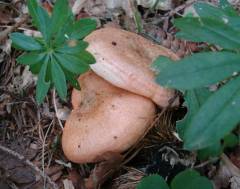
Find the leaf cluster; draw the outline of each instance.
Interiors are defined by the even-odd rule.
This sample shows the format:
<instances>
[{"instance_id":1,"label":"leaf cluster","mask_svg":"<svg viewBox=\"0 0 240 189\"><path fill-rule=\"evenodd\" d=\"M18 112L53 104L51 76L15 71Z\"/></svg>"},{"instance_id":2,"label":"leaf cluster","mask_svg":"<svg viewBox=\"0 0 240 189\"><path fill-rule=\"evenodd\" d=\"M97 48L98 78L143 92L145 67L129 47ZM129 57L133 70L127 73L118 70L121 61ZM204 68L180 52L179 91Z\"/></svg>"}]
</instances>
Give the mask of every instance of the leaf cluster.
<instances>
[{"instance_id":1,"label":"leaf cluster","mask_svg":"<svg viewBox=\"0 0 240 189\"><path fill-rule=\"evenodd\" d=\"M94 57L88 52L86 50L88 43L82 40L82 39L96 28L96 21L92 19L86 18L76 21L75 20L70 8L67 0L57 0L51 15L42 7L38 4L36 0L27 0L28 9L31 16L33 24L41 33L42 37L32 37L16 32L11 34L10 36L13 46L17 49L26 51L22 55L17 58L17 62L24 65L28 65L33 73L38 75L36 95L37 102L41 103L44 99L48 91L51 87L55 87L59 95L63 99L65 99L67 95L67 81L69 81L72 86L79 89L80 87L76 79L77 76L85 72L90 68L89 64L95 63Z\"/></svg>"},{"instance_id":2,"label":"leaf cluster","mask_svg":"<svg viewBox=\"0 0 240 189\"><path fill-rule=\"evenodd\" d=\"M188 108L188 113L185 118L177 123L177 129L180 136L184 142L184 147L189 150L207 150L200 152L211 154L222 149L220 142L236 127L240 120L240 77L238 73L240 70L240 56L239 52L240 46L240 17L237 13L226 0L221 0L218 7L212 5L208 3L200 2L195 3L194 7L198 15L197 17L188 16L174 20L174 25L180 30L177 34L177 37L196 42L205 42L210 46L215 45L221 50L214 52L207 50L204 52L194 54L178 61L173 61L165 57L160 57L154 62L153 66L159 72L155 80L163 86L180 90L184 92L186 104ZM218 90L214 92L210 92L206 87L213 85L219 86Z\"/></svg>"},{"instance_id":3,"label":"leaf cluster","mask_svg":"<svg viewBox=\"0 0 240 189\"><path fill-rule=\"evenodd\" d=\"M189 169L182 172L181 172L177 175L174 178L169 187L165 180L161 176L157 175L153 175L143 178L139 184L138 183L137 189L184 189L203 189L201 188L208 189L213 189L213 186L210 180L205 177L201 176L198 172L194 170Z\"/></svg>"}]
</instances>

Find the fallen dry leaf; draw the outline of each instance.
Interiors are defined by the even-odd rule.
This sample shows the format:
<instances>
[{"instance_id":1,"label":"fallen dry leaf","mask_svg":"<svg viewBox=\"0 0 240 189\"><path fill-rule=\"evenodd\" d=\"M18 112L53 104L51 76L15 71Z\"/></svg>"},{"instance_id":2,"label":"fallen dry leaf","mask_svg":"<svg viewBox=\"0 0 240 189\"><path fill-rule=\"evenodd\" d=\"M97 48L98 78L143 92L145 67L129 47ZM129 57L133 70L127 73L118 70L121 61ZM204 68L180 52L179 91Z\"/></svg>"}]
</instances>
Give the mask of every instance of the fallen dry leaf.
<instances>
[{"instance_id":1,"label":"fallen dry leaf","mask_svg":"<svg viewBox=\"0 0 240 189\"><path fill-rule=\"evenodd\" d=\"M65 179L63 180L64 188L65 189L75 189L71 180L67 179Z\"/></svg>"},{"instance_id":2,"label":"fallen dry leaf","mask_svg":"<svg viewBox=\"0 0 240 189\"><path fill-rule=\"evenodd\" d=\"M94 169L88 179L86 179L85 184L87 189L92 189L96 188L104 183L108 178L112 176L115 171L120 168L120 165L123 160L123 156L121 154L108 152L109 153L104 154L105 159L106 160L96 165Z\"/></svg>"}]
</instances>

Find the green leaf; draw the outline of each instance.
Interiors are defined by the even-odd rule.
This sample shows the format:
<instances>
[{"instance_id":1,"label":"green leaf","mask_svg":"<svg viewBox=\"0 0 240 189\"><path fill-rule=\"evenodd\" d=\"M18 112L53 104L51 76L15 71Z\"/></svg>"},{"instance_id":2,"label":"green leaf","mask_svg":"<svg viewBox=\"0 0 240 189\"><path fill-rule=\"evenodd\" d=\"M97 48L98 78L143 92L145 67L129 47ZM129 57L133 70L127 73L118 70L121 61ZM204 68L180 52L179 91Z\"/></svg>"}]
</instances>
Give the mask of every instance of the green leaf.
<instances>
[{"instance_id":1,"label":"green leaf","mask_svg":"<svg viewBox=\"0 0 240 189\"><path fill-rule=\"evenodd\" d=\"M51 19L51 35L55 33L61 29L66 23L68 19L70 10L67 0L57 0L54 6L54 7Z\"/></svg>"},{"instance_id":2,"label":"green leaf","mask_svg":"<svg viewBox=\"0 0 240 189\"><path fill-rule=\"evenodd\" d=\"M206 42L212 44L218 45L226 49L236 49L240 48L240 31L235 29L227 23L223 23L221 19L213 19L204 17L200 18L186 17L185 18L181 18L177 19L174 20L174 25L181 30L177 33L177 37L196 42Z\"/></svg>"},{"instance_id":3,"label":"green leaf","mask_svg":"<svg viewBox=\"0 0 240 189\"><path fill-rule=\"evenodd\" d=\"M168 185L167 184L163 178L161 176L157 175L153 175L146 177L142 179L140 183L137 185L137 189L169 189Z\"/></svg>"},{"instance_id":4,"label":"green leaf","mask_svg":"<svg viewBox=\"0 0 240 189\"><path fill-rule=\"evenodd\" d=\"M237 11L236 11L228 1L229 0L219 0L219 5L221 9L225 11L225 13L229 16L237 17L238 15Z\"/></svg>"},{"instance_id":5,"label":"green leaf","mask_svg":"<svg viewBox=\"0 0 240 189\"><path fill-rule=\"evenodd\" d=\"M40 72L42 64L41 63L37 63L35 64L29 65L30 69L31 72L36 75Z\"/></svg>"},{"instance_id":6,"label":"green leaf","mask_svg":"<svg viewBox=\"0 0 240 189\"><path fill-rule=\"evenodd\" d=\"M29 52L31 53L27 53L23 54L17 58L17 62L21 64L28 65L30 65L43 62L44 58L45 60L46 55L45 53L35 52Z\"/></svg>"},{"instance_id":7,"label":"green leaf","mask_svg":"<svg viewBox=\"0 0 240 189\"><path fill-rule=\"evenodd\" d=\"M73 55L65 54L55 53L54 55L60 64L67 70L71 72L76 74L80 74L85 72L89 70L90 67L89 66L86 62L79 57Z\"/></svg>"},{"instance_id":8,"label":"green leaf","mask_svg":"<svg viewBox=\"0 0 240 189\"><path fill-rule=\"evenodd\" d=\"M42 64L41 69L39 73L37 84L36 93L36 99L38 104L42 103L50 87L50 82L46 82L46 74L48 62L48 58L46 58L45 62Z\"/></svg>"},{"instance_id":9,"label":"green leaf","mask_svg":"<svg viewBox=\"0 0 240 189\"><path fill-rule=\"evenodd\" d=\"M186 149L191 150L195 150L204 148L209 146L215 143L221 139L226 135L239 123L240 119L240 113L239 109L240 101L240 77L237 77L229 82L212 95L208 99L191 121L190 126L186 130L184 136L184 145Z\"/></svg>"},{"instance_id":10,"label":"green leaf","mask_svg":"<svg viewBox=\"0 0 240 189\"><path fill-rule=\"evenodd\" d=\"M143 30L142 21L141 15L137 9L134 11L134 18L135 24L137 28L138 33L142 33Z\"/></svg>"},{"instance_id":11,"label":"green leaf","mask_svg":"<svg viewBox=\"0 0 240 189\"><path fill-rule=\"evenodd\" d=\"M38 28L40 28L40 24L38 18L38 12L37 10L39 5L38 4L36 0L27 0L27 2L28 10L32 18L32 21L34 25Z\"/></svg>"},{"instance_id":12,"label":"green leaf","mask_svg":"<svg viewBox=\"0 0 240 189\"><path fill-rule=\"evenodd\" d=\"M83 41L74 40L70 40L66 42L68 43L56 49L56 52L71 54L75 54L79 53L83 51L87 48L88 44L87 42Z\"/></svg>"},{"instance_id":13,"label":"green leaf","mask_svg":"<svg viewBox=\"0 0 240 189\"><path fill-rule=\"evenodd\" d=\"M238 142L238 138L235 134L232 133L228 134L228 135L224 137L223 147L226 148L233 148L233 147L237 146L239 141Z\"/></svg>"},{"instance_id":14,"label":"green leaf","mask_svg":"<svg viewBox=\"0 0 240 189\"><path fill-rule=\"evenodd\" d=\"M174 178L171 183L171 189L179 189L183 188L182 189L186 188L187 189L191 189L187 187L189 187L189 183L196 178L198 178L200 175L197 171L189 169L184 171L183 171L177 174Z\"/></svg>"},{"instance_id":15,"label":"green leaf","mask_svg":"<svg viewBox=\"0 0 240 189\"><path fill-rule=\"evenodd\" d=\"M186 91L185 95L184 96L185 101L188 108L188 110L187 114L184 119L177 122L176 125L177 131L181 139L182 137L183 139L184 133L185 131L191 122L191 121L194 116L198 111L203 104L204 104L207 99L211 94L211 92L206 88L201 88L197 89L191 90Z\"/></svg>"},{"instance_id":16,"label":"green leaf","mask_svg":"<svg viewBox=\"0 0 240 189\"><path fill-rule=\"evenodd\" d=\"M39 42L38 42L33 38L25 35L21 33L16 32L11 34L10 33L10 37L12 41L12 43L15 48L23 50L30 51L42 50L42 48L43 48Z\"/></svg>"},{"instance_id":17,"label":"green leaf","mask_svg":"<svg viewBox=\"0 0 240 189\"><path fill-rule=\"evenodd\" d=\"M221 7L225 7L225 9L219 8L209 4L210 3L197 2L199 3L194 4L194 7L196 11L200 17L204 17L214 19L220 21L225 24L227 24L235 29L240 29L240 23L239 25L240 19L240 18L236 12L235 13L232 11L226 10L225 4Z\"/></svg>"},{"instance_id":18,"label":"green leaf","mask_svg":"<svg viewBox=\"0 0 240 189\"><path fill-rule=\"evenodd\" d=\"M227 52L204 52L202 53L198 53L175 62L170 60L169 61L173 62L166 65L166 63L162 64L161 59L158 58L154 63L154 66L159 72L156 78L156 81L163 86L180 89L192 89L200 87L204 87L208 85L216 83L231 76L235 72L240 71L240 65L239 63L240 59L240 55L235 53Z\"/></svg>"},{"instance_id":19,"label":"green leaf","mask_svg":"<svg viewBox=\"0 0 240 189\"><path fill-rule=\"evenodd\" d=\"M179 173L173 180L171 184L171 189L213 189L213 185L212 185L211 181L210 181L205 177L200 176L198 172L194 170L190 170L190 169Z\"/></svg>"},{"instance_id":20,"label":"green leaf","mask_svg":"<svg viewBox=\"0 0 240 189\"><path fill-rule=\"evenodd\" d=\"M222 152L222 148L223 149L221 145L220 141L219 141L215 143L206 148L202 149L197 152L197 155L200 160L205 160L209 158L210 157L215 157L219 156Z\"/></svg>"},{"instance_id":21,"label":"green leaf","mask_svg":"<svg viewBox=\"0 0 240 189\"><path fill-rule=\"evenodd\" d=\"M63 44L66 40L70 40L70 38L69 37L72 31L73 25L75 21L74 19L75 19L73 15L70 14L65 24L65 26L60 29L59 30L56 34L56 35L52 36L54 37L54 43L53 45L58 48L58 47L63 45Z\"/></svg>"},{"instance_id":22,"label":"green leaf","mask_svg":"<svg viewBox=\"0 0 240 189\"><path fill-rule=\"evenodd\" d=\"M70 83L72 86L73 87L78 90L80 90L81 89L79 83L77 79L76 80L77 76L76 75L70 72L63 68L63 70L65 74L66 78Z\"/></svg>"},{"instance_id":23,"label":"green leaf","mask_svg":"<svg viewBox=\"0 0 240 189\"><path fill-rule=\"evenodd\" d=\"M78 56L79 58L87 64L94 64L96 61L93 55L87 51L83 51L79 53Z\"/></svg>"},{"instance_id":24,"label":"green leaf","mask_svg":"<svg viewBox=\"0 0 240 189\"><path fill-rule=\"evenodd\" d=\"M75 22L72 28L72 31L70 35L70 39L82 39L89 34L94 30L95 30L97 25L96 20L88 18L84 18L82 19L78 20L80 21Z\"/></svg>"},{"instance_id":25,"label":"green leaf","mask_svg":"<svg viewBox=\"0 0 240 189\"><path fill-rule=\"evenodd\" d=\"M51 24L51 21L49 16L45 9L39 6L35 0L29 0L27 1L28 5L29 12L33 19L33 22L35 25L39 30L42 34L44 39L48 42L50 38L50 32L49 28Z\"/></svg>"},{"instance_id":26,"label":"green leaf","mask_svg":"<svg viewBox=\"0 0 240 189\"><path fill-rule=\"evenodd\" d=\"M65 75L62 69L58 64L58 62L54 59L56 58L52 58L51 63L51 69L52 79L58 93L61 99L65 100L67 95L67 87Z\"/></svg>"}]
</instances>

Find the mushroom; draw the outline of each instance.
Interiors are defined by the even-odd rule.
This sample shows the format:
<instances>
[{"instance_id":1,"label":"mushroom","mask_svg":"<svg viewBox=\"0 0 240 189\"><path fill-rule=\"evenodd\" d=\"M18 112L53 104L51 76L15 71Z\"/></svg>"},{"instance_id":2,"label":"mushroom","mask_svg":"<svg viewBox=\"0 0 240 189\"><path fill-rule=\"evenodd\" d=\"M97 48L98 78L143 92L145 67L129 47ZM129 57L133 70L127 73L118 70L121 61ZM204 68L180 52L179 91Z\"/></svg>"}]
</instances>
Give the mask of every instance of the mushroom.
<instances>
[{"instance_id":1,"label":"mushroom","mask_svg":"<svg viewBox=\"0 0 240 189\"><path fill-rule=\"evenodd\" d=\"M130 92L150 98L154 102L161 107L165 107L169 105L169 101L174 95L174 90L163 88L155 82L155 72L151 68L152 62L159 56L166 56L174 60L178 59L177 55L171 51L161 46L157 45L137 34L120 29L108 27L94 31L85 39L89 44L88 51L92 53L96 59L96 63L91 65L91 69L98 75L117 87L130 91ZM179 104L176 100L174 105Z\"/></svg>"},{"instance_id":2,"label":"mushroom","mask_svg":"<svg viewBox=\"0 0 240 189\"><path fill-rule=\"evenodd\" d=\"M139 140L139 138L143 137L145 131L148 130L149 126L153 119L155 114L155 105L151 100L119 88L112 85L92 72L89 72L79 77L79 82L81 86L81 91L73 90L72 97L72 102L74 108L66 122L63 133L62 140L62 145L65 155L72 161L78 163L95 162L103 160L103 155L108 152L115 152L120 153L126 150Z\"/></svg>"},{"instance_id":3,"label":"mushroom","mask_svg":"<svg viewBox=\"0 0 240 189\"><path fill-rule=\"evenodd\" d=\"M151 64L154 59L160 55L169 57L174 60L179 59L173 52L163 47L159 46L136 34L119 29L113 28L103 28L92 33L85 39L89 44L88 50L95 56L96 63L91 65L92 71L80 76L79 81L81 87L81 91L73 90L72 97L72 101L73 109L65 124L62 139L62 145L65 155L72 161L78 163L96 162L104 160L104 154L109 152L118 153L122 153L138 141L148 130L155 115L155 103L161 107L165 107L169 106L169 101L174 97L174 90L164 88L158 85L154 80L155 72L151 68ZM179 101L174 101L176 105Z\"/></svg>"}]
</instances>

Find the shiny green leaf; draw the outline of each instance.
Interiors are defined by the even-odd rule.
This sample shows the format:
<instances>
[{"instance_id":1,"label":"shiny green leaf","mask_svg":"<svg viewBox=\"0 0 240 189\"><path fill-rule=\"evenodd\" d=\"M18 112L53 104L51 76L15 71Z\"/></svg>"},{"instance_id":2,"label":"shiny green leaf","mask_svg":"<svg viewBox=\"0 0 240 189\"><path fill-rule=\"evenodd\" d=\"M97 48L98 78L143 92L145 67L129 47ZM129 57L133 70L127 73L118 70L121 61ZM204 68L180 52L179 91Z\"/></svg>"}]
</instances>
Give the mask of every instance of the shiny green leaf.
<instances>
[{"instance_id":1,"label":"shiny green leaf","mask_svg":"<svg viewBox=\"0 0 240 189\"><path fill-rule=\"evenodd\" d=\"M54 6L54 7L51 19L51 25L49 26L51 31L51 35L55 33L61 29L65 25L67 21L69 16L69 12L71 11L69 7L68 2L67 0L57 0Z\"/></svg>"},{"instance_id":2,"label":"shiny green leaf","mask_svg":"<svg viewBox=\"0 0 240 189\"><path fill-rule=\"evenodd\" d=\"M240 121L240 113L239 109L240 103L240 77L237 77L226 84L216 92L208 98L206 102L202 105L198 112L194 117L191 122L189 127L185 130L184 137L184 145L186 149L191 150L196 150L204 148L209 146L215 143L221 139L229 133Z\"/></svg>"},{"instance_id":3,"label":"shiny green leaf","mask_svg":"<svg viewBox=\"0 0 240 189\"><path fill-rule=\"evenodd\" d=\"M181 172L177 175L175 177L171 183L171 189L213 189L213 185L210 180L209 180L205 177L200 176L200 175L197 171L188 169L182 172Z\"/></svg>"},{"instance_id":4,"label":"shiny green leaf","mask_svg":"<svg viewBox=\"0 0 240 189\"><path fill-rule=\"evenodd\" d=\"M186 130L195 114L197 113L200 108L205 102L211 94L211 92L206 88L198 88L200 89L188 90L184 95L184 97L188 110L187 114L184 119L177 122L176 125L177 131L181 139L182 138L183 138L185 130Z\"/></svg>"},{"instance_id":5,"label":"shiny green leaf","mask_svg":"<svg viewBox=\"0 0 240 189\"><path fill-rule=\"evenodd\" d=\"M84 18L74 23L71 34L70 33L70 38L77 39L82 39L89 34L94 30L96 29L97 24L95 20L93 19L88 18Z\"/></svg>"},{"instance_id":6,"label":"shiny green leaf","mask_svg":"<svg viewBox=\"0 0 240 189\"><path fill-rule=\"evenodd\" d=\"M226 8L224 9L216 7L208 3L199 2L194 4L194 7L196 11L200 17L204 17L213 19L217 20L234 28L235 29L239 30L240 28L240 18L236 12L234 13L235 12L231 11L232 12L226 11Z\"/></svg>"},{"instance_id":7,"label":"shiny green leaf","mask_svg":"<svg viewBox=\"0 0 240 189\"><path fill-rule=\"evenodd\" d=\"M89 70L90 67L89 66L86 62L79 57L73 55L65 54L56 53L54 55L58 61L61 65L62 66L67 70L71 72L76 74L80 74L85 72Z\"/></svg>"},{"instance_id":8,"label":"shiny green leaf","mask_svg":"<svg viewBox=\"0 0 240 189\"><path fill-rule=\"evenodd\" d=\"M21 50L32 51L42 50L43 46L32 37L27 36L21 33L16 32L11 34L10 33L10 37L12 41L13 46L16 48Z\"/></svg>"},{"instance_id":9,"label":"shiny green leaf","mask_svg":"<svg viewBox=\"0 0 240 189\"><path fill-rule=\"evenodd\" d=\"M157 175L151 175L149 176L148 176L142 179L140 183L137 185L137 189L169 189L169 188L166 182L161 176Z\"/></svg>"},{"instance_id":10,"label":"shiny green leaf","mask_svg":"<svg viewBox=\"0 0 240 189\"><path fill-rule=\"evenodd\" d=\"M31 53L27 53L23 54L17 58L17 62L21 64L28 65L30 65L43 62L43 61L46 56L46 54L45 53L35 52L29 52Z\"/></svg>"},{"instance_id":11,"label":"shiny green leaf","mask_svg":"<svg viewBox=\"0 0 240 189\"><path fill-rule=\"evenodd\" d=\"M29 12L33 19L33 22L35 25L39 30L42 33L43 37L46 41L47 43L50 39L50 32L49 28L51 24L51 21L49 16L45 9L38 5L35 0L29 0L27 1L28 5Z\"/></svg>"},{"instance_id":12,"label":"shiny green leaf","mask_svg":"<svg viewBox=\"0 0 240 189\"><path fill-rule=\"evenodd\" d=\"M42 103L50 87L50 82L46 82L46 73L48 64L48 60L46 59L44 63L42 64L41 69L39 73L37 84L36 93L36 99L38 104Z\"/></svg>"},{"instance_id":13,"label":"shiny green leaf","mask_svg":"<svg viewBox=\"0 0 240 189\"><path fill-rule=\"evenodd\" d=\"M175 19L174 24L176 27L180 29L180 30L181 31L176 34L177 37L182 38L195 42L206 42L212 44L218 45L226 49L236 49L240 48L240 31L235 29L225 21L226 23L222 22L224 21L220 19L215 19L203 17L201 18L186 17L184 18Z\"/></svg>"},{"instance_id":14,"label":"shiny green leaf","mask_svg":"<svg viewBox=\"0 0 240 189\"><path fill-rule=\"evenodd\" d=\"M67 87L65 75L62 69L58 63L54 58L52 58L51 63L51 70L52 78L54 85L55 86L59 96L60 96L61 99L65 100L67 95Z\"/></svg>"},{"instance_id":15,"label":"shiny green leaf","mask_svg":"<svg viewBox=\"0 0 240 189\"><path fill-rule=\"evenodd\" d=\"M233 73L240 71L240 55L235 53L227 52L205 52L201 53L198 53L175 62L169 59L167 63L161 57L157 59L154 63L154 67L158 72L156 79L157 82L163 86L179 89L192 89L200 87L204 87L208 85L214 84L228 77L232 76Z\"/></svg>"},{"instance_id":16,"label":"shiny green leaf","mask_svg":"<svg viewBox=\"0 0 240 189\"><path fill-rule=\"evenodd\" d=\"M56 52L71 54L75 54L74 55L79 53L83 51L87 48L88 44L88 43L84 41L70 40L66 42L68 43L56 49Z\"/></svg>"}]
</instances>

